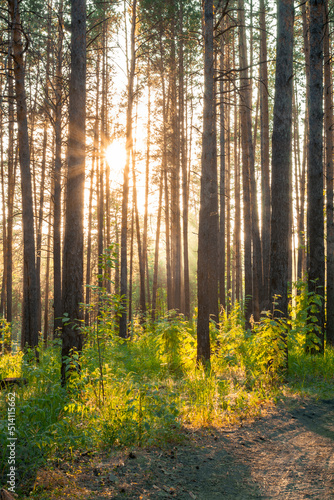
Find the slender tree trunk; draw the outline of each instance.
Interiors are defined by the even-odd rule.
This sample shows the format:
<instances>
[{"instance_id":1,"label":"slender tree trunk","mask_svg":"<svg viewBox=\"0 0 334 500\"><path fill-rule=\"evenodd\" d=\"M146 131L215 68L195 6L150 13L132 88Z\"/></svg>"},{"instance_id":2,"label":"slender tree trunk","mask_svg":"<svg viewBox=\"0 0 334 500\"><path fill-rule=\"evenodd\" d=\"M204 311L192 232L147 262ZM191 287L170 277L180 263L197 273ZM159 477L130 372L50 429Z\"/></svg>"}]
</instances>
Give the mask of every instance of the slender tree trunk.
<instances>
[{"instance_id":1,"label":"slender tree trunk","mask_svg":"<svg viewBox=\"0 0 334 500\"><path fill-rule=\"evenodd\" d=\"M234 129L234 155L235 177L235 214L234 235L235 259L236 275L235 279L236 283L236 300L240 302L242 299L242 276L241 253L241 244L240 240L241 226L241 207L240 184L240 173L239 150L239 144L238 117L237 94L235 91Z\"/></svg>"},{"instance_id":2,"label":"slender tree trunk","mask_svg":"<svg viewBox=\"0 0 334 500\"><path fill-rule=\"evenodd\" d=\"M131 47L131 56L130 69L128 81L128 96L127 113L126 136L126 163L124 171L122 207L121 245L121 266L120 287L120 291L122 298L122 304L124 308L120 320L120 326L119 333L120 337L125 338L127 337L127 300L128 296L127 289L127 229L128 207L129 185L129 173L131 152L133 147L132 130L132 114L134 94L134 81L136 60L135 47L136 12L137 0L133 0L132 5Z\"/></svg>"},{"instance_id":3,"label":"slender tree trunk","mask_svg":"<svg viewBox=\"0 0 334 500\"><path fill-rule=\"evenodd\" d=\"M49 294L50 284L49 286L50 280L50 266L51 244L51 237L52 215L52 199L50 199L50 208L48 225L47 248L46 266L45 279L45 294L44 317L44 333L43 337L45 345L47 345L48 338L49 324Z\"/></svg>"},{"instance_id":4,"label":"slender tree trunk","mask_svg":"<svg viewBox=\"0 0 334 500\"><path fill-rule=\"evenodd\" d=\"M58 335L62 327L61 314L62 316L62 294L61 271L61 166L62 162L61 158L62 146L62 91L63 83L62 79L63 43L64 32L63 29L63 0L60 0L58 10L58 34L56 54L55 102L55 116L54 120L55 134L55 150L54 173L54 204L53 208L54 212L53 219L53 256L54 278L54 335Z\"/></svg>"},{"instance_id":5,"label":"slender tree trunk","mask_svg":"<svg viewBox=\"0 0 334 500\"><path fill-rule=\"evenodd\" d=\"M171 237L170 241L171 245L171 267L172 289L172 308L179 312L181 309L181 237L180 214L180 141L179 136L180 132L179 128L177 108L179 104L177 96L177 86L176 57L174 23L172 26L172 37L170 79L171 103L171 126L172 130L171 145L170 194L170 215L171 229L170 233Z\"/></svg>"},{"instance_id":6,"label":"slender tree trunk","mask_svg":"<svg viewBox=\"0 0 334 500\"><path fill-rule=\"evenodd\" d=\"M317 324L320 330L317 334L320 344L320 351L324 351L324 328L325 266L324 243L324 212L323 183L323 60L323 41L324 37L323 18L324 0L310 0L310 79L309 102L309 128L308 151L309 166L308 171L308 240L309 251L308 264L308 289L317 293L323 300L317 319ZM310 352L315 352L312 348Z\"/></svg>"},{"instance_id":7,"label":"slender tree trunk","mask_svg":"<svg viewBox=\"0 0 334 500\"><path fill-rule=\"evenodd\" d=\"M303 155L302 170L300 182L301 194L301 214L300 218L301 226L299 229L299 236L301 243L299 246L299 263L298 275L304 279L306 271L306 247L307 245L305 233L306 233L305 226L305 205L306 195L307 179L306 179L308 168L308 153L307 140L309 132L308 128L309 124L309 100L310 78L310 50L309 31L308 8L309 3L303 2L301 6L303 29L303 41L304 39L303 47L305 59L306 94L305 96L306 100L304 126L304 136Z\"/></svg>"},{"instance_id":8,"label":"slender tree trunk","mask_svg":"<svg viewBox=\"0 0 334 500\"><path fill-rule=\"evenodd\" d=\"M134 196L132 202L131 220L131 224L130 245L130 265L129 272L130 276L129 283L129 319L130 329L132 333L133 316L132 309L133 309L132 305L133 293L133 266L134 244L134 225L135 209L135 205Z\"/></svg>"},{"instance_id":9,"label":"slender tree trunk","mask_svg":"<svg viewBox=\"0 0 334 500\"><path fill-rule=\"evenodd\" d=\"M159 200L157 222L157 226L155 246L154 270L153 278L152 301L152 320L155 321L156 315L157 289L158 291L158 278L159 256L160 232L161 221L162 205L163 186L164 176L162 171L161 174L159 192Z\"/></svg>"},{"instance_id":10,"label":"slender tree trunk","mask_svg":"<svg viewBox=\"0 0 334 500\"><path fill-rule=\"evenodd\" d=\"M46 158L48 135L48 117L47 110L44 108L43 127L42 160L41 169L40 195L39 200L39 206L37 222L36 249L36 267L37 283L38 305L39 309L38 316L38 330L42 332L42 318L41 295L41 264L42 242L42 232L44 208L45 176L46 178ZM46 102L49 101L50 55L51 47L51 6L49 2L48 7L47 30L46 66L45 95Z\"/></svg>"},{"instance_id":11,"label":"slender tree trunk","mask_svg":"<svg viewBox=\"0 0 334 500\"><path fill-rule=\"evenodd\" d=\"M226 289L227 293L226 300L226 307L227 313L230 309L232 296L231 295L231 193L231 161L230 138L230 127L231 123L230 108L226 112L226 127L225 152L226 156L225 161L225 197L226 219ZM230 67L230 61L229 54L226 54L226 61L227 67ZM228 81L227 86L227 92L230 93L230 86Z\"/></svg>"},{"instance_id":12,"label":"slender tree trunk","mask_svg":"<svg viewBox=\"0 0 334 500\"><path fill-rule=\"evenodd\" d=\"M326 151L326 177L327 183L326 187L327 201L327 295L327 319L326 324L327 344L334 346L334 217L333 194L333 181L334 171L333 164L334 142L333 134L334 126L333 103L333 83L331 71L332 61L330 51L330 37L328 7L328 0L325 0L324 23L326 30L324 38L324 55L325 113Z\"/></svg>"},{"instance_id":13,"label":"slender tree trunk","mask_svg":"<svg viewBox=\"0 0 334 500\"><path fill-rule=\"evenodd\" d=\"M148 93L148 104L147 102L148 110L147 133L146 162L145 175L145 205L144 220L143 243L143 262L144 274L146 274L147 282L147 300L150 305L150 284L148 262L148 242L147 244L148 236L148 206L149 190L150 168L150 154L151 132L151 92L150 69L150 61L149 57L147 63L148 67L147 71Z\"/></svg>"},{"instance_id":14,"label":"slender tree trunk","mask_svg":"<svg viewBox=\"0 0 334 500\"><path fill-rule=\"evenodd\" d=\"M240 48L240 59L242 84L242 88L243 122L242 128L243 134L243 146L247 151L247 158L249 182L251 223L251 237L253 250L252 255L252 280L253 308L252 312L256 321L260 320L260 293L262 282L262 269L261 244L259 230L259 223L256 182L255 177L255 168L254 147L252 133L252 126L251 111L252 107L251 94L251 82L248 76L248 67L247 50L245 28L245 19L244 4L243 0L239 0L238 5L239 10L238 14L239 18Z\"/></svg>"},{"instance_id":15,"label":"slender tree trunk","mask_svg":"<svg viewBox=\"0 0 334 500\"><path fill-rule=\"evenodd\" d=\"M68 314L69 321L63 325L62 340L62 383L66 384L66 357L70 356L72 348L81 352L83 339L79 329L75 327L82 318L83 314L80 305L83 301L83 225L85 162L85 133L86 111L86 5L85 0L72 0L71 7L71 71L69 91L69 128L67 174L66 207L66 212L64 246L62 299L63 307L63 312Z\"/></svg>"},{"instance_id":16,"label":"slender tree trunk","mask_svg":"<svg viewBox=\"0 0 334 500\"><path fill-rule=\"evenodd\" d=\"M102 253L103 255L103 240L104 218L104 182L103 184L104 168L103 161L100 154L98 152L97 161L97 173L98 177L97 188L97 201L98 223L97 245L98 259L98 284L101 289L103 285ZM101 152L101 149L98 151Z\"/></svg>"},{"instance_id":17,"label":"slender tree trunk","mask_svg":"<svg viewBox=\"0 0 334 500\"><path fill-rule=\"evenodd\" d=\"M140 287L140 301L141 318L142 320L146 313L146 307L145 284L145 271L143 253L140 231L139 216L137 201L136 177L135 170L135 152L133 148L132 157L132 164L133 186L133 195L135 215L135 219L137 240L139 263Z\"/></svg>"},{"instance_id":18,"label":"slender tree trunk","mask_svg":"<svg viewBox=\"0 0 334 500\"><path fill-rule=\"evenodd\" d=\"M18 138L21 179L23 219L24 258L23 287L23 306L21 340L21 344L24 349L27 346L37 346L38 342L38 324L37 320L38 314L37 285L35 255L34 225L33 210L32 187L30 165L30 156L27 117L26 97L25 88L25 70L23 56L23 46L21 36L22 29L18 4L17 0L9 0L9 6L13 28L13 52L15 84L17 107Z\"/></svg>"},{"instance_id":19,"label":"slender tree trunk","mask_svg":"<svg viewBox=\"0 0 334 500\"><path fill-rule=\"evenodd\" d=\"M161 64L161 78L163 102L162 101L163 125L163 142L162 165L164 188L165 214L166 251L167 298L167 309L172 310L172 290L171 267L170 222L169 192L168 187L167 160L167 126L169 102L169 98L166 100L165 78L164 74L162 41L160 38Z\"/></svg>"},{"instance_id":20,"label":"slender tree trunk","mask_svg":"<svg viewBox=\"0 0 334 500\"><path fill-rule=\"evenodd\" d=\"M7 277L7 295L6 299L7 307L7 321L11 323L13 319L12 310L12 299L13 277L13 214L14 202L15 180L14 155L13 147L14 141L14 101L13 97L14 93L13 85L12 64L12 59L9 57L8 64L8 91L9 95L8 102L8 118L9 122L8 129L8 190L7 195L8 211L7 234Z\"/></svg>"},{"instance_id":21,"label":"slender tree trunk","mask_svg":"<svg viewBox=\"0 0 334 500\"><path fill-rule=\"evenodd\" d=\"M7 240L7 228L6 205L5 183L4 164L4 154L3 133L4 129L3 118L3 112L0 108L0 159L1 181L2 210L2 224L3 230L2 234L3 254L3 271L1 292L0 309L0 316L4 318L6 317L6 299L7 277L7 249L8 245ZM0 84L1 93L3 92L2 85L2 76L1 79L1 86ZM0 353L1 351L1 345L0 347Z\"/></svg>"},{"instance_id":22,"label":"slender tree trunk","mask_svg":"<svg viewBox=\"0 0 334 500\"><path fill-rule=\"evenodd\" d=\"M182 199L183 245L183 302L184 306L183 311L186 318L190 319L190 295L189 266L188 231L188 182L187 159L186 131L185 128L185 113L186 109L184 95L185 95L184 74L184 45L183 22L183 4L181 1L180 6L180 31L179 54L179 99L180 133L180 150L181 160L182 182Z\"/></svg>"},{"instance_id":23,"label":"slender tree trunk","mask_svg":"<svg viewBox=\"0 0 334 500\"><path fill-rule=\"evenodd\" d=\"M244 37L242 25L245 23L244 16L243 1L239 0L238 7L238 14L240 27L239 30L239 63L241 68L245 68L241 72L241 97L240 120L241 132L242 154L242 172L243 194L244 230L244 248L245 302L245 315L248 322L253 312L253 298L252 271L252 231L250 187L249 166L248 138L247 133L247 122L245 96L243 94L243 88L245 85L245 79L248 80L247 74L245 74L246 63L241 55L246 53L245 48L242 47L244 43Z\"/></svg>"},{"instance_id":24,"label":"slender tree trunk","mask_svg":"<svg viewBox=\"0 0 334 500\"><path fill-rule=\"evenodd\" d=\"M90 299L91 269L92 241L92 230L93 206L92 208L93 203L94 177L96 161L94 151L93 153L93 159L91 172L90 179L89 204L88 215L88 224L87 247L87 251L86 274L86 294L85 301L87 307L90 303ZM85 312L85 324L88 326L90 323L90 314L88 306Z\"/></svg>"},{"instance_id":25,"label":"slender tree trunk","mask_svg":"<svg viewBox=\"0 0 334 500\"><path fill-rule=\"evenodd\" d=\"M269 297L270 257L270 226L271 204L270 181L269 150L269 127L268 74L267 61L268 57L267 48L267 33L265 3L264 0L260 0L260 98L261 120L261 203L262 252L263 272L263 293L262 298L267 301Z\"/></svg>"},{"instance_id":26,"label":"slender tree trunk","mask_svg":"<svg viewBox=\"0 0 334 500\"><path fill-rule=\"evenodd\" d=\"M225 158L226 154L225 149L225 106L224 101L225 97L224 92L224 63L225 41L223 35L221 36L220 57L220 184L219 188L220 200L219 236L219 299L221 307L226 308L225 276L225 195Z\"/></svg>"},{"instance_id":27,"label":"slender tree trunk","mask_svg":"<svg viewBox=\"0 0 334 500\"><path fill-rule=\"evenodd\" d=\"M210 360L210 345L209 326L210 314L217 321L218 317L218 281L216 269L216 262L218 250L218 214L216 145L215 128L214 124L215 114L213 44L213 0L204 0L203 4L204 10L203 15L204 61L204 99L203 122L202 163L198 247L198 265L197 269L198 283L198 311L197 334L197 362L207 364Z\"/></svg>"}]
</instances>

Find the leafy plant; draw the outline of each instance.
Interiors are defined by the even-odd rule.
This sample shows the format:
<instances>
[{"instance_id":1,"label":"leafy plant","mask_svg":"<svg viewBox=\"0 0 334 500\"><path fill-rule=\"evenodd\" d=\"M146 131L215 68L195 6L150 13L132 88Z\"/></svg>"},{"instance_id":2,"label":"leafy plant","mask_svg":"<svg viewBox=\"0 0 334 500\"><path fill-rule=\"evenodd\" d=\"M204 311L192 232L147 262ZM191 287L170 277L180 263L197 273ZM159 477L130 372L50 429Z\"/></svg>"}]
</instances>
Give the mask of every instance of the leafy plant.
<instances>
[{"instance_id":1,"label":"leafy plant","mask_svg":"<svg viewBox=\"0 0 334 500\"><path fill-rule=\"evenodd\" d=\"M321 347L321 338L323 334L319 325L317 316L322 306L322 296L314 291L309 291L307 280L300 280L293 284L297 291L296 295L291 301L290 316L291 314L290 333L289 338L292 345L299 346L308 351L319 351Z\"/></svg>"}]
</instances>

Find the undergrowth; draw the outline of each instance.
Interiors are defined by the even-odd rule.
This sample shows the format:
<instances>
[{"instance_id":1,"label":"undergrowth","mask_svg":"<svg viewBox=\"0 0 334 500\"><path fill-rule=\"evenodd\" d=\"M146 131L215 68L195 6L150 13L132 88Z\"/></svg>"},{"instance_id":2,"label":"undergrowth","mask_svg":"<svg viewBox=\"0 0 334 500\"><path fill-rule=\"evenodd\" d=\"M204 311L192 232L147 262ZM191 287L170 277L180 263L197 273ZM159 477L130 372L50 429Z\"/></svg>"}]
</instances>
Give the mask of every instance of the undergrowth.
<instances>
[{"instance_id":1,"label":"undergrowth","mask_svg":"<svg viewBox=\"0 0 334 500\"><path fill-rule=\"evenodd\" d=\"M116 300L109 300L109 307L104 307L98 321L90 327L84 327L85 343L80 359L81 374L71 373L67 390L60 386L60 344L56 339L45 349L41 343L39 364L33 362L28 354L2 355L0 359L0 377L22 376L27 379L27 386L15 388L16 400L16 453L17 475L22 489L27 490L33 483L35 471L42 466L55 464L59 460L73 460L82 453L113 447L163 445L183 439L182 428L186 426L197 427L209 425L219 426L238 423L243 419L259 415L263 407L281 395L283 382L289 381L289 390L325 399L333 398L334 350L327 347L324 357L304 353L308 333L304 327L307 317L297 307L305 307L301 298L291 316L290 324L268 312L252 331L246 329L241 307L237 302L229 315L224 314L219 326L211 325L212 358L210 371L196 366L196 324L172 313L154 324L135 321L132 338L123 341L117 334L117 317L110 308ZM5 485L8 466L8 424L7 417L8 399L6 391L2 391L0 398L0 481ZM289 374L281 370L286 340L289 348ZM68 364L79 362L79 354L74 352ZM309 299L314 305L314 296Z\"/></svg>"}]
</instances>

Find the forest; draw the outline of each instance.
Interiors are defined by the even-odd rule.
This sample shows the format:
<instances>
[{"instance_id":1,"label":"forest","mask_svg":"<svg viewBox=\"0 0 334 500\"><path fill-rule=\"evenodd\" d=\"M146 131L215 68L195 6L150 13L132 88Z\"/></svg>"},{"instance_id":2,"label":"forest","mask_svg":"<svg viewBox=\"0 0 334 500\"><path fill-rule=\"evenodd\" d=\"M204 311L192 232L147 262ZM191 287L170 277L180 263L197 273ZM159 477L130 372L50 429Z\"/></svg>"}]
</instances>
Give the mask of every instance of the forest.
<instances>
[{"instance_id":1,"label":"forest","mask_svg":"<svg viewBox=\"0 0 334 500\"><path fill-rule=\"evenodd\" d=\"M334 485L330 478L334 432L334 114L333 103L334 4L333 0L201 0L0 0L0 423L0 500L74 498L83 499L228 498L334 498ZM229 459L227 448L236 449Z\"/></svg>"}]
</instances>

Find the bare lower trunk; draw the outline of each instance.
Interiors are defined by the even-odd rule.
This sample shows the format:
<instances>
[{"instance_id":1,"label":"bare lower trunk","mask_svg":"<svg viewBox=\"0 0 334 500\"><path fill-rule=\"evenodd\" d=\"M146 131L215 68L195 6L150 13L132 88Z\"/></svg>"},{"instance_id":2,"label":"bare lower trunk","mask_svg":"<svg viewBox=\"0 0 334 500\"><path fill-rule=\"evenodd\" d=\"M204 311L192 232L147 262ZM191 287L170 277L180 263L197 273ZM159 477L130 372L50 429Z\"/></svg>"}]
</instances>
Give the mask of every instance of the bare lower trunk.
<instances>
[{"instance_id":1,"label":"bare lower trunk","mask_svg":"<svg viewBox=\"0 0 334 500\"><path fill-rule=\"evenodd\" d=\"M38 343L38 325L37 321L38 313L37 286L35 255L34 224L33 209L32 187L30 165L30 157L27 116L25 85L25 70L23 56L23 46L21 38L21 33L22 29L21 24L18 3L16 0L10 0L9 5L12 23L13 23L13 51L15 84L17 107L18 138L19 150L19 157L21 178L23 225L24 253L23 290L23 304L22 323L21 344L23 348L27 346L35 347Z\"/></svg>"},{"instance_id":2,"label":"bare lower trunk","mask_svg":"<svg viewBox=\"0 0 334 500\"><path fill-rule=\"evenodd\" d=\"M128 295L127 290L127 227L128 207L129 185L129 175L131 151L133 147L132 130L132 120L133 98L134 100L133 92L136 60L135 49L136 10L137 1L133 0L132 7L131 47L131 55L130 70L128 82L128 97L127 114L126 137L126 163L124 171L122 207L121 243L121 265L120 288L120 293L122 297L123 312L120 321L119 335L123 338L127 338L127 303L126 303Z\"/></svg>"},{"instance_id":3,"label":"bare lower trunk","mask_svg":"<svg viewBox=\"0 0 334 500\"><path fill-rule=\"evenodd\" d=\"M85 0L72 0L71 19L71 73L69 91L69 128L67 174L66 205L66 212L64 246L62 300L63 312L68 314L69 321L63 325L62 340L62 383L66 384L66 357L70 356L72 350L81 351L83 341L78 322L82 319L83 313L80 306L83 301L83 226L85 163L85 137L86 105L86 7Z\"/></svg>"},{"instance_id":4,"label":"bare lower trunk","mask_svg":"<svg viewBox=\"0 0 334 500\"><path fill-rule=\"evenodd\" d=\"M292 140L292 104L293 82L293 33L294 13L292 0L279 0L278 5L278 30L275 87L274 117L272 143L272 186L271 190L272 204L271 229L271 254L270 273L271 297L274 297L279 304L275 316L279 315L288 316L288 275L290 223L291 200L290 196L291 188L290 183Z\"/></svg>"},{"instance_id":5,"label":"bare lower trunk","mask_svg":"<svg viewBox=\"0 0 334 500\"><path fill-rule=\"evenodd\" d=\"M210 343L209 328L210 314L214 314L215 320L218 316L218 282L216 268L216 262L218 247L218 209L217 186L216 149L215 125L214 127L215 111L213 49L213 0L205 0L203 4L204 8L204 22L203 26L204 50L204 99L203 122L202 163L200 206L198 244L198 265L197 269L198 283L198 311L197 334L197 361L205 364L210 361ZM215 310L211 308L217 303Z\"/></svg>"},{"instance_id":6,"label":"bare lower trunk","mask_svg":"<svg viewBox=\"0 0 334 500\"><path fill-rule=\"evenodd\" d=\"M317 324L320 330L318 336L320 351L324 350L324 328L325 268L324 243L324 212L323 183L323 60L323 41L324 37L323 22L323 14L324 4L323 0L310 0L310 76L309 109L308 172L308 245L309 249L308 264L308 284L309 292L314 291L322 298L322 304L317 315Z\"/></svg>"}]
</instances>

